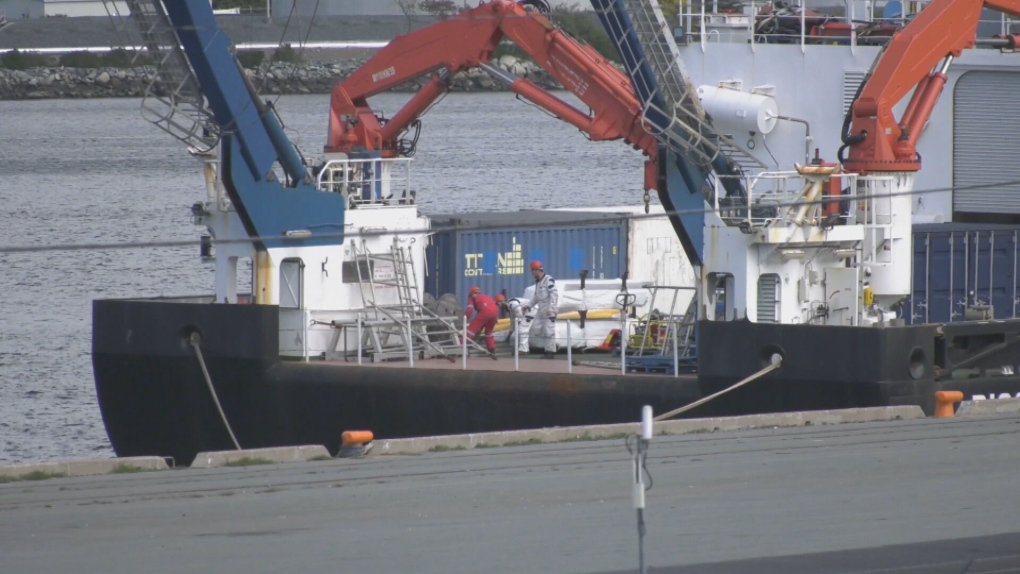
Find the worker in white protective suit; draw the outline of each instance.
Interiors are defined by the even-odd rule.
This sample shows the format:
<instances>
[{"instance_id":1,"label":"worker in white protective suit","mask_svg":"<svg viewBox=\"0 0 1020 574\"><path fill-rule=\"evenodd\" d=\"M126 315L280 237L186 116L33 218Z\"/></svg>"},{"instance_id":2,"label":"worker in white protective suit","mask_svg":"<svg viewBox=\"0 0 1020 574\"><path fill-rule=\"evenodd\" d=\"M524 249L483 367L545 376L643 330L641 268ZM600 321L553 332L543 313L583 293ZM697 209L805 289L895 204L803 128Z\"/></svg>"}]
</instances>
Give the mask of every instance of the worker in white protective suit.
<instances>
[{"instance_id":1,"label":"worker in white protective suit","mask_svg":"<svg viewBox=\"0 0 1020 574\"><path fill-rule=\"evenodd\" d=\"M519 329L519 333L516 335L519 352L525 353L529 352L529 334L534 318L533 314L525 314L522 309L523 305L523 301L517 297L508 299L503 295L499 293L496 297L496 304L507 311L512 322L511 331L508 340L511 347L514 343L515 337L513 333L513 329Z\"/></svg>"},{"instance_id":2,"label":"worker in white protective suit","mask_svg":"<svg viewBox=\"0 0 1020 574\"><path fill-rule=\"evenodd\" d=\"M543 358L554 358L557 347L555 335L555 321L557 314L559 297L554 278L546 273L541 262L536 260L531 262L530 268L535 279L535 289L532 299L521 308L525 313L532 308L536 308L535 319L533 326L537 334L546 338L545 351Z\"/></svg>"}]
</instances>

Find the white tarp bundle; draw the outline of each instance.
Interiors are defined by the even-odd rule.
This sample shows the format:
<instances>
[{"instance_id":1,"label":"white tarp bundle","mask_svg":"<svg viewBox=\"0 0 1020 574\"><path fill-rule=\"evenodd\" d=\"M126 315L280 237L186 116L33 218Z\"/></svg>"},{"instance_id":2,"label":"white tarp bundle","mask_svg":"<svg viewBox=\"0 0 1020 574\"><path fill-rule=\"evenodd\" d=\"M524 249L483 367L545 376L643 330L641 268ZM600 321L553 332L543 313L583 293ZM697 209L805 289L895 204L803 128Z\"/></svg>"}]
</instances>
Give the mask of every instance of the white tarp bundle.
<instances>
[{"instance_id":1,"label":"white tarp bundle","mask_svg":"<svg viewBox=\"0 0 1020 574\"><path fill-rule=\"evenodd\" d=\"M621 329L620 303L626 301L628 308L635 307L637 317L647 314L651 297L650 284L642 282L629 282L627 294L634 297L622 297L621 282L617 280L602 280L586 281L585 289L580 289L580 280L556 280L559 293L558 318L555 324L557 347L563 350L568 344L568 325L570 346L577 350L592 349L601 346L614 329ZM519 348L521 352L528 352L530 348L542 348L546 343L544 336L530 334L534 310L530 310L527 317L522 318ZM585 322L585 327L581 328L579 318L564 318L564 314L571 314L582 310L591 312L602 311L618 311L610 317L596 318L589 317ZM494 335L498 343L513 337L513 328L497 330ZM534 294L534 286L529 286L521 296L516 298L526 304Z\"/></svg>"}]
</instances>

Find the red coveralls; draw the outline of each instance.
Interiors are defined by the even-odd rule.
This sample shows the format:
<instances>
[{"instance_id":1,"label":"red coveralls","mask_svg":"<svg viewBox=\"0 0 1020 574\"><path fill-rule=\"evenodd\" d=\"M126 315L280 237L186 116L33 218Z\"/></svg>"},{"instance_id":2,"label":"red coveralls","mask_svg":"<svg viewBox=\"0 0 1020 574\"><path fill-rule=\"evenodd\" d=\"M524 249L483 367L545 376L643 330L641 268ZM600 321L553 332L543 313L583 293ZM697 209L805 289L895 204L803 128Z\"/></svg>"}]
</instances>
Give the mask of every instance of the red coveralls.
<instances>
[{"instance_id":1,"label":"red coveralls","mask_svg":"<svg viewBox=\"0 0 1020 574\"><path fill-rule=\"evenodd\" d=\"M486 335L485 339L486 347L489 352L494 352L496 346L492 333L499 316L499 310L493 299L482 293L478 293L470 297L470 302L465 311L465 316L470 318L473 311L477 312L468 326L468 336L474 339L480 333Z\"/></svg>"}]
</instances>

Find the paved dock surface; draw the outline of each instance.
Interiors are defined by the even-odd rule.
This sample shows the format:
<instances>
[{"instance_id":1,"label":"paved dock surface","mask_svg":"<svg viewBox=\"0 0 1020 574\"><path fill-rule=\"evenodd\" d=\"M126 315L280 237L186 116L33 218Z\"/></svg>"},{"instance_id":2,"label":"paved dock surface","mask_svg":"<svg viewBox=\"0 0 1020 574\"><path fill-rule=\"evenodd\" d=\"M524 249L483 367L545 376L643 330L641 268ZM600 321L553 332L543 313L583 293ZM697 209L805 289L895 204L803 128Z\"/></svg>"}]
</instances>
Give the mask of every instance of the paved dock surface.
<instances>
[{"instance_id":1,"label":"paved dock surface","mask_svg":"<svg viewBox=\"0 0 1020 574\"><path fill-rule=\"evenodd\" d=\"M262 466L113 475L99 478L62 478L0 485L0 569L5 573L146 573L393 572L438 573L498 572L589 573L634 572L637 568L637 535L630 491L630 458L621 440L605 440ZM1020 478L1020 417L902 421L655 437L648 466L655 484L648 494L646 553L652 572L695 573L898 572L1020 572L1020 513L1016 499Z\"/></svg>"}]
</instances>

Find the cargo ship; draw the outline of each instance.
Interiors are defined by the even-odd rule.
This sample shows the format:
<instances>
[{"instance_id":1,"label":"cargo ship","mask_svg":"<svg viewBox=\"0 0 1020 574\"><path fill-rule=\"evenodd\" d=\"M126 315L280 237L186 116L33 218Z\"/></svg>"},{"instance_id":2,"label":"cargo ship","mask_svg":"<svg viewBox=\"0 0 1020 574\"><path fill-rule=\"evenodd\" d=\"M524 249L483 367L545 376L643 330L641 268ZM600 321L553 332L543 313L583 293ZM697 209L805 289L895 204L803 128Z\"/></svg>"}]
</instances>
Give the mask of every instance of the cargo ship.
<instances>
[{"instance_id":1,"label":"cargo ship","mask_svg":"<svg viewBox=\"0 0 1020 574\"><path fill-rule=\"evenodd\" d=\"M666 21L655 0L593 0L593 7L622 59L623 71L555 26L542 3L495 0L394 40L337 86L329 101L329 134L322 157L310 166L286 137L274 106L258 98L204 0L130 1L125 16L161 63L146 100L157 125L182 140L205 167L206 195L191 208L194 222L208 231L201 254L216 261L215 293L196 297L96 300L93 307L93 361L98 398L108 433L117 455L162 455L186 465L198 451L312 443L336 453L343 430L371 429L381 438L630 421L646 403L659 411L673 409L753 377L761 379L688 412L687 416L908 404L931 410L935 390L959 390L970 396L1016 394L1016 226L1009 164L985 182L974 163L1014 154L1012 138L999 136L1008 122L985 123L972 108L944 109L997 82L1008 85L1020 79L1015 34L974 41L983 3L935 0L919 11L871 23L748 7L745 14L682 14L686 29ZM422 112L447 90L452 74L477 69L577 128L592 140L620 140L645 153L644 206L631 210L505 214L425 217L418 209L410 174ZM569 362L477 356L478 344L464 339L462 313L440 309L444 295L463 302L468 285L520 295L527 283L524 263L540 257L559 279L618 280L619 371ZM503 40L518 44L591 109L586 113L493 63L495 49ZM430 78L407 105L387 118L370 108L368 97L424 74ZM635 281L643 288L691 290L690 305L637 311ZM674 235L636 238L638 221L667 222ZM636 372L648 356L675 367L664 375ZM651 192L658 194L664 213L646 213ZM696 375L676 372L681 358L696 362ZM949 169L956 189L935 190ZM239 289L239 275L251 272L251 293ZM1004 200L982 203L979 188ZM584 330L585 316L563 321ZM904 120L888 123L898 103ZM933 49L915 54L918 39Z\"/></svg>"}]
</instances>

